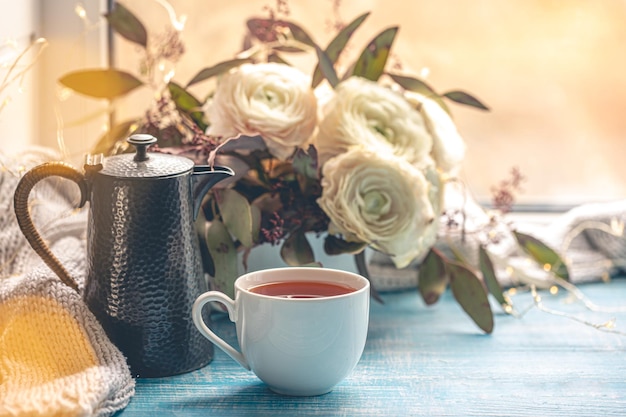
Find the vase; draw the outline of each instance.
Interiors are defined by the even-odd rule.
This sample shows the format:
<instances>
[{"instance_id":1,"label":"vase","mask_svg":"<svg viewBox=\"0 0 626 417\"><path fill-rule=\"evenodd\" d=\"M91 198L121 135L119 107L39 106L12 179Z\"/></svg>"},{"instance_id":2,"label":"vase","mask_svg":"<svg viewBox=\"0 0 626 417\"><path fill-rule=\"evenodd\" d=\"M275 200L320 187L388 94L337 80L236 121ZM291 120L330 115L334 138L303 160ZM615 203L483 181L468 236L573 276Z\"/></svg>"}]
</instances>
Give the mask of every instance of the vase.
<instances>
[{"instance_id":1,"label":"vase","mask_svg":"<svg viewBox=\"0 0 626 417\"><path fill-rule=\"evenodd\" d=\"M365 259L371 284L378 292L400 291L417 288L417 273L419 263L415 262L402 269L397 269L389 257L370 248L365 249ZM326 254L323 248L325 235L318 236L311 233L307 237L316 259L323 267L342 270L355 273L359 273L354 255L349 254L333 255ZM245 270L241 261L239 274L265 269L289 266L282 259L280 255L280 246L265 244L252 249L247 260L248 268Z\"/></svg>"},{"instance_id":2,"label":"vase","mask_svg":"<svg viewBox=\"0 0 626 417\"><path fill-rule=\"evenodd\" d=\"M376 288L379 292L383 292L402 291L417 288L418 278L419 262L415 261L410 264L406 267L401 269L397 268L389 256L377 251L368 249L365 251L370 252L369 256L366 256L369 275L372 286Z\"/></svg>"},{"instance_id":3,"label":"vase","mask_svg":"<svg viewBox=\"0 0 626 417\"><path fill-rule=\"evenodd\" d=\"M264 269L283 267L289 266L283 260L280 255L280 245L263 244L255 247L251 250L247 260L248 268L244 270L242 262L239 262L240 268L240 274L246 272L251 272ZM323 267L342 270L355 273L359 273L358 272L353 256L349 254L333 255L326 254L323 248L325 235L318 236L313 233L308 233L307 238L313 250L316 262L319 262Z\"/></svg>"}]
</instances>

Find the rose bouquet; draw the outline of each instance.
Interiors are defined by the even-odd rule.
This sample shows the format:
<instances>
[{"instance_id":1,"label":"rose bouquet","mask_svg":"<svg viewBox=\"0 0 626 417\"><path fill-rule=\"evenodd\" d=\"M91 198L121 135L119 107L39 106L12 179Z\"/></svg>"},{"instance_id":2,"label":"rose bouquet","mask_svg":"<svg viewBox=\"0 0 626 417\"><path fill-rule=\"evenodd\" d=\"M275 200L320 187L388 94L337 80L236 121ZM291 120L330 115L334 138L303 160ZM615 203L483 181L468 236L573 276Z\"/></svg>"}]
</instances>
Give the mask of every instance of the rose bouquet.
<instances>
[{"instance_id":1,"label":"rose bouquet","mask_svg":"<svg viewBox=\"0 0 626 417\"><path fill-rule=\"evenodd\" d=\"M208 273L214 287L230 293L238 271L238 258L246 262L248 252L260 244L280 245L280 255L287 265L308 265L316 262L309 240L311 236L323 237L326 254L354 254L361 273L367 276L364 248L369 247L388 256L397 269L419 261L419 289L428 305L435 302L449 283L460 305L486 333L493 329L493 315L487 299L488 290L504 305L506 301L485 251L479 269L445 255L434 247L444 209L443 194L446 184L455 178L465 153L465 145L455 126L445 101L449 100L487 110L479 100L459 90L440 94L420 79L385 69L398 27L387 28L372 38L353 62L346 64L345 47L368 13L341 27L326 48L319 45L302 27L271 10L270 17L248 19L243 51L231 60L202 69L184 86L173 81L171 71L163 78L155 77L162 62L175 62L185 50L179 32L170 29L165 36L149 38L144 24L119 2L106 18L110 26L122 37L136 44L144 56L139 77L118 69L81 70L66 75L59 80L63 86L89 96L113 100L137 88L151 86L156 96L142 117L117 124L97 143L95 152L113 153L126 151L124 139L132 133L149 133L157 137L156 151L187 155L198 163L228 165L236 171L236 177L207 195L198 225ZM286 56L291 53L315 55L316 65L307 73L288 63ZM204 99L198 99L191 89L212 82L212 87Z\"/></svg>"}]
</instances>

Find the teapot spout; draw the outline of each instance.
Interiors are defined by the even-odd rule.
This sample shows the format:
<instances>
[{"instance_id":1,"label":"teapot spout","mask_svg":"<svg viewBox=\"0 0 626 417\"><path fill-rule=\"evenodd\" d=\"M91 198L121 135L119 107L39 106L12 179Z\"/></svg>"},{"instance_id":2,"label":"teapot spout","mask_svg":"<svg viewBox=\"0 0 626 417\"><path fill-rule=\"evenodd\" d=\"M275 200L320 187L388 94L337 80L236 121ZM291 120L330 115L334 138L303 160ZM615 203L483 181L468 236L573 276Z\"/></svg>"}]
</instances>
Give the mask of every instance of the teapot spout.
<instances>
[{"instance_id":1,"label":"teapot spout","mask_svg":"<svg viewBox=\"0 0 626 417\"><path fill-rule=\"evenodd\" d=\"M207 192L217 183L223 180L234 176L234 171L230 168L217 166L211 167L207 165L197 165L193 167L192 186L194 205L194 211L193 215L195 219L199 213L203 199Z\"/></svg>"}]
</instances>

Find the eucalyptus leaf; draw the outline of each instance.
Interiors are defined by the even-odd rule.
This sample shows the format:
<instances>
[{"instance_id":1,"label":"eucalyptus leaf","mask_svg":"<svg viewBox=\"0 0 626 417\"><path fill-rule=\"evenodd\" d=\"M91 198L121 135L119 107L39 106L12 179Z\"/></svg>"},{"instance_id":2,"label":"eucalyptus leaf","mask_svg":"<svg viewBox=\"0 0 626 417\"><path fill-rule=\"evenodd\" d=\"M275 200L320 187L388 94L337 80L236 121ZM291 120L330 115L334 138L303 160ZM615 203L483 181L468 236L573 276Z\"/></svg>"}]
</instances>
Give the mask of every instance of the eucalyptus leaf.
<instances>
[{"instance_id":1,"label":"eucalyptus leaf","mask_svg":"<svg viewBox=\"0 0 626 417\"><path fill-rule=\"evenodd\" d=\"M283 208L283 204L280 197L279 193L263 193L252 202L252 205L256 207L263 213L272 213L277 212Z\"/></svg>"},{"instance_id":2,"label":"eucalyptus leaf","mask_svg":"<svg viewBox=\"0 0 626 417\"><path fill-rule=\"evenodd\" d=\"M280 250L280 255L287 265L292 266L298 266L313 263L315 260L313 250L304 233L300 231L296 231L289 236L284 242Z\"/></svg>"},{"instance_id":3,"label":"eucalyptus leaf","mask_svg":"<svg viewBox=\"0 0 626 417\"><path fill-rule=\"evenodd\" d=\"M353 34L369 15L371 12L367 12L358 17L349 24L343 28L329 44L324 52L331 64L332 67L346 46ZM315 67L312 79L312 88L317 87L324 77L319 62Z\"/></svg>"},{"instance_id":4,"label":"eucalyptus leaf","mask_svg":"<svg viewBox=\"0 0 626 417\"><path fill-rule=\"evenodd\" d=\"M384 30L375 37L372 40L362 52L360 56L355 63L352 73L353 76L359 76L376 82L383 73L390 51L392 45L399 27L391 27Z\"/></svg>"},{"instance_id":5,"label":"eucalyptus leaf","mask_svg":"<svg viewBox=\"0 0 626 417\"><path fill-rule=\"evenodd\" d=\"M419 93L427 97L436 97L439 95L437 93L430 85L423 81L416 78L392 73L386 73L391 78L399 85L406 90Z\"/></svg>"},{"instance_id":6,"label":"eucalyptus leaf","mask_svg":"<svg viewBox=\"0 0 626 417\"><path fill-rule=\"evenodd\" d=\"M251 58L242 58L240 59L235 59L222 62L215 65L211 67L205 68L201 70L187 83L187 87L213 77L221 74L228 71L233 68L237 67L245 63L252 62Z\"/></svg>"},{"instance_id":7,"label":"eucalyptus leaf","mask_svg":"<svg viewBox=\"0 0 626 417\"><path fill-rule=\"evenodd\" d=\"M267 59L268 61L269 62L278 63L291 66L291 64L279 55L278 54L274 52L274 53L269 54Z\"/></svg>"},{"instance_id":8,"label":"eucalyptus leaf","mask_svg":"<svg viewBox=\"0 0 626 417\"><path fill-rule=\"evenodd\" d=\"M500 304L500 305L504 307L510 304L504 296L502 287L497 279L493 265L493 264L485 247L481 245L479 248L479 267L483 277L483 279L488 290Z\"/></svg>"},{"instance_id":9,"label":"eucalyptus leaf","mask_svg":"<svg viewBox=\"0 0 626 417\"><path fill-rule=\"evenodd\" d=\"M481 329L486 333L492 333L494 326L494 322L493 315L486 291L481 281L473 271L461 264L450 261L447 265L450 281L450 286L454 297L463 309L477 325Z\"/></svg>"},{"instance_id":10,"label":"eucalyptus leaf","mask_svg":"<svg viewBox=\"0 0 626 417\"><path fill-rule=\"evenodd\" d=\"M234 282L238 276L237 255L232 238L227 228L221 221L214 219L208 229L205 238L207 247L213 261L215 275L213 276L216 289L223 292L234 299Z\"/></svg>"},{"instance_id":11,"label":"eucalyptus leaf","mask_svg":"<svg viewBox=\"0 0 626 417\"><path fill-rule=\"evenodd\" d=\"M290 53L302 53L307 52L307 50L295 45L290 45L284 44L286 45L278 45L271 48L275 51Z\"/></svg>"},{"instance_id":12,"label":"eucalyptus leaf","mask_svg":"<svg viewBox=\"0 0 626 417\"><path fill-rule=\"evenodd\" d=\"M435 304L446 290L449 280L445 267L445 263L439 254L436 249L432 248L419 266L418 275L418 288L423 299L427 305L431 305Z\"/></svg>"},{"instance_id":13,"label":"eucalyptus leaf","mask_svg":"<svg viewBox=\"0 0 626 417\"><path fill-rule=\"evenodd\" d=\"M360 242L350 242L342 239L336 236L330 234L325 237L324 243L324 252L330 255L351 254L356 254L362 252L366 247L368 243Z\"/></svg>"},{"instance_id":14,"label":"eucalyptus leaf","mask_svg":"<svg viewBox=\"0 0 626 417\"><path fill-rule=\"evenodd\" d=\"M168 88L170 95L178 110L188 115L202 131L205 131L208 125L204 119L201 102L191 94L179 85L173 82L168 82Z\"/></svg>"},{"instance_id":15,"label":"eucalyptus leaf","mask_svg":"<svg viewBox=\"0 0 626 417\"><path fill-rule=\"evenodd\" d=\"M423 81L413 77L398 75L400 74L387 73L387 75L395 81L399 85L406 90L418 93L438 103L447 113L451 115L451 113L448 107L441 97L430 85Z\"/></svg>"},{"instance_id":16,"label":"eucalyptus leaf","mask_svg":"<svg viewBox=\"0 0 626 417\"><path fill-rule=\"evenodd\" d=\"M322 74L328 81L330 85L334 88L339 84L339 79L332 62L325 52L318 47L315 48L318 58L318 65Z\"/></svg>"},{"instance_id":17,"label":"eucalyptus leaf","mask_svg":"<svg viewBox=\"0 0 626 417\"><path fill-rule=\"evenodd\" d=\"M309 179L318 180L319 178L318 156L316 148L311 144L306 151L300 148L297 149L292 161L293 169L298 173Z\"/></svg>"},{"instance_id":18,"label":"eucalyptus leaf","mask_svg":"<svg viewBox=\"0 0 626 417\"><path fill-rule=\"evenodd\" d=\"M220 148L220 152L224 152L243 151L250 152L263 150L268 149L262 137L257 135L255 136L243 136L243 135L224 143Z\"/></svg>"},{"instance_id":19,"label":"eucalyptus leaf","mask_svg":"<svg viewBox=\"0 0 626 417\"><path fill-rule=\"evenodd\" d=\"M524 251L543 267L544 270L553 272L557 276L569 282L569 272L567 266L560 256L551 248L539 240L529 235L514 230L514 235Z\"/></svg>"},{"instance_id":20,"label":"eucalyptus leaf","mask_svg":"<svg viewBox=\"0 0 626 417\"><path fill-rule=\"evenodd\" d=\"M248 248L252 247L259 234L260 226L260 215L253 214L251 206L247 199L236 191L229 188L219 190L215 190L216 199L224 224L236 239L244 246Z\"/></svg>"},{"instance_id":21,"label":"eucalyptus leaf","mask_svg":"<svg viewBox=\"0 0 626 417\"><path fill-rule=\"evenodd\" d=\"M477 108L482 110L489 111L490 109L478 99L467 93L462 91L450 91L443 94L443 96L455 102Z\"/></svg>"},{"instance_id":22,"label":"eucalyptus leaf","mask_svg":"<svg viewBox=\"0 0 626 417\"><path fill-rule=\"evenodd\" d=\"M112 29L129 41L139 44L145 48L147 45L147 32L145 27L139 19L129 10L120 3L115 1L112 11L104 15Z\"/></svg>"},{"instance_id":23,"label":"eucalyptus leaf","mask_svg":"<svg viewBox=\"0 0 626 417\"><path fill-rule=\"evenodd\" d=\"M250 205L250 211L252 222L252 233L253 241L256 241L260 233L260 227L262 219L262 215L261 211L259 207L255 205ZM255 245L253 245L249 248L251 248Z\"/></svg>"},{"instance_id":24,"label":"eucalyptus leaf","mask_svg":"<svg viewBox=\"0 0 626 417\"><path fill-rule=\"evenodd\" d=\"M62 85L84 95L95 98L113 99L124 95L145 84L128 72L112 69L93 69L91 70L81 70L68 73L61 77L59 81Z\"/></svg>"},{"instance_id":25,"label":"eucalyptus leaf","mask_svg":"<svg viewBox=\"0 0 626 417\"><path fill-rule=\"evenodd\" d=\"M295 40L306 45L316 48L317 44L313 41L311 37L303 28L293 22L287 21L282 22L287 25L290 30L292 35Z\"/></svg>"}]
</instances>

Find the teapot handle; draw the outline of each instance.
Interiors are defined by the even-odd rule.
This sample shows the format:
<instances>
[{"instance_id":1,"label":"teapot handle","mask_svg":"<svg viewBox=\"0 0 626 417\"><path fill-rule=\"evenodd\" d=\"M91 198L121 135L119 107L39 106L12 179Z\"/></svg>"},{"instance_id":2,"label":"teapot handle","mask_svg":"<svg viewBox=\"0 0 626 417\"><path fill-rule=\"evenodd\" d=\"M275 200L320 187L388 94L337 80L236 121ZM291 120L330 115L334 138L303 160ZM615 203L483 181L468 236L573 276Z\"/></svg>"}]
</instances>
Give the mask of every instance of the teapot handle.
<instances>
[{"instance_id":1,"label":"teapot handle","mask_svg":"<svg viewBox=\"0 0 626 417\"><path fill-rule=\"evenodd\" d=\"M61 162L49 162L35 167L29 171L22 177L17 186L14 195L14 209L20 229L33 249L51 269L54 272L58 275L62 282L78 292L78 285L58 259L52 252L37 230L31 217L28 202L29 196L32 189L38 182L48 177L57 176L73 181L79 186L81 195L79 207L83 207L88 198L88 184L84 175L68 164Z\"/></svg>"}]
</instances>

